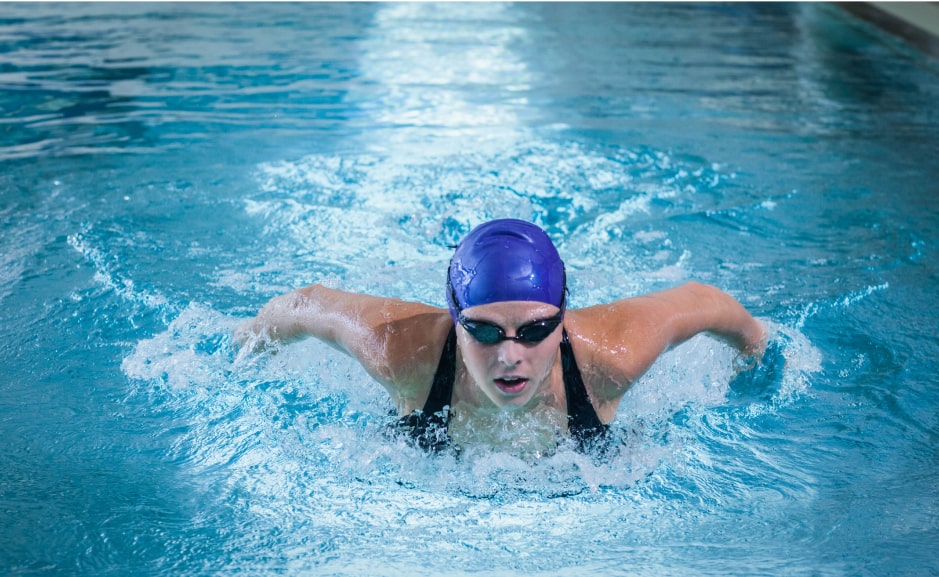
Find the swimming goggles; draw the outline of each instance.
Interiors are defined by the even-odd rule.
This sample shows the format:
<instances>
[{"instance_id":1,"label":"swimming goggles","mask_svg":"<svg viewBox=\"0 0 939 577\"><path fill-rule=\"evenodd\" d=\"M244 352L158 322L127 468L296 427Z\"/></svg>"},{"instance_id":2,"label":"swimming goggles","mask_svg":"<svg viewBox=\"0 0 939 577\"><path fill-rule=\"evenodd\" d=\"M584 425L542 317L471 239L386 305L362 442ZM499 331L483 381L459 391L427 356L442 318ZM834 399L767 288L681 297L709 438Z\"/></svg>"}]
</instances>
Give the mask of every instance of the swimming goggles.
<instances>
[{"instance_id":1,"label":"swimming goggles","mask_svg":"<svg viewBox=\"0 0 939 577\"><path fill-rule=\"evenodd\" d=\"M468 319L461 312L459 316L459 322L474 339L482 344L491 345L507 340L523 343L538 343L544 340L563 322L563 309L552 317L534 321L517 328L515 336L509 337L503 328L495 324L484 321Z\"/></svg>"},{"instance_id":2,"label":"swimming goggles","mask_svg":"<svg viewBox=\"0 0 939 577\"><path fill-rule=\"evenodd\" d=\"M508 337L503 328L490 322L470 319L465 317L458 303L455 291L450 280L450 276L448 271L447 286L451 300L454 306L458 321L473 338L482 344L491 345L507 340L523 343L535 344L544 340L562 323L566 307L567 286L565 277L560 306L560 311L552 317L533 321L517 328L515 337Z\"/></svg>"}]
</instances>

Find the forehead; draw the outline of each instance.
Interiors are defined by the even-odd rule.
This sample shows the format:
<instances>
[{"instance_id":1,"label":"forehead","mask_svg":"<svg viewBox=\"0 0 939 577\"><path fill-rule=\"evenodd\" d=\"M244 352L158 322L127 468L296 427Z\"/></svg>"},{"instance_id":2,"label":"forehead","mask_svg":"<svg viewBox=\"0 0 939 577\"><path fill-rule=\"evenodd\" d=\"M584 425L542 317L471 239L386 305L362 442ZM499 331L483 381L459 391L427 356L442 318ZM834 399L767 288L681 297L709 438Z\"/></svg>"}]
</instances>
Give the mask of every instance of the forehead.
<instances>
[{"instance_id":1,"label":"forehead","mask_svg":"<svg viewBox=\"0 0 939 577\"><path fill-rule=\"evenodd\" d=\"M467 319L482 320L504 326L518 326L534 320L542 319L556 315L560 309L550 304L531 301L505 301L469 307L461 312Z\"/></svg>"}]
</instances>

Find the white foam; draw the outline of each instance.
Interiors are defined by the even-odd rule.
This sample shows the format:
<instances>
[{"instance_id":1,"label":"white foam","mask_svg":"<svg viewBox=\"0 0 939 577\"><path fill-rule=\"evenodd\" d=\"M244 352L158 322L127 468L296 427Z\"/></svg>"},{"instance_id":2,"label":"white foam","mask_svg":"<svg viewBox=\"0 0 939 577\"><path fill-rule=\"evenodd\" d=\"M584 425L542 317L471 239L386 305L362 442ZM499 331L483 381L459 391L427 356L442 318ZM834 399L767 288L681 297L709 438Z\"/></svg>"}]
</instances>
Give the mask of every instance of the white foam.
<instances>
[{"instance_id":1,"label":"white foam","mask_svg":"<svg viewBox=\"0 0 939 577\"><path fill-rule=\"evenodd\" d=\"M227 360L219 355L199 350L199 344L228 335L223 332L234 328L235 322L206 306L194 303L185 308L169 325L165 331L147 339L141 340L121 363L122 371L132 379L164 384L173 390L182 391L200 388L204 391L230 370Z\"/></svg>"}]
</instances>

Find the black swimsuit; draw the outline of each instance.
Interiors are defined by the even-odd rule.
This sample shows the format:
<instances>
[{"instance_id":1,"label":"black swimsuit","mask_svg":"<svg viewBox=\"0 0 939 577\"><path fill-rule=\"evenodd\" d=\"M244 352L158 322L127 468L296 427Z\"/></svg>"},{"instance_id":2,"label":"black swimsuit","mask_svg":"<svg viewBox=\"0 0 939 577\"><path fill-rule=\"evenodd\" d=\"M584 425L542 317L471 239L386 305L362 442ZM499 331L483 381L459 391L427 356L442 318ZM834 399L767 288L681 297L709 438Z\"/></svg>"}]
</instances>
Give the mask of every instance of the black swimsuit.
<instances>
[{"instance_id":1,"label":"black swimsuit","mask_svg":"<svg viewBox=\"0 0 939 577\"><path fill-rule=\"evenodd\" d=\"M437 451L450 445L447 430L449 423L449 407L455 382L457 342L455 326L448 335L433 380L431 390L422 410L417 410L400 418L398 422L398 429L404 431L421 447L428 450ZM609 427L601 422L589 398L565 330L560 347L565 392L567 400L568 428L579 449L584 450L606 434Z\"/></svg>"}]
</instances>

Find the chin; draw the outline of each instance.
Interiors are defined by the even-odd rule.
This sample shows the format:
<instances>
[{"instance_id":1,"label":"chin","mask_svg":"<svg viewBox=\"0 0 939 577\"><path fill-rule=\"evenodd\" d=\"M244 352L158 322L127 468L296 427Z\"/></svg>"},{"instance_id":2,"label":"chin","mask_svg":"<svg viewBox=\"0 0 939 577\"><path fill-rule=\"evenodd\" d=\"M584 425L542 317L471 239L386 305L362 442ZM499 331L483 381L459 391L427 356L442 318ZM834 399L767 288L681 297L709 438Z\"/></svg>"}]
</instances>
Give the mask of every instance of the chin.
<instances>
[{"instance_id":1,"label":"chin","mask_svg":"<svg viewBox=\"0 0 939 577\"><path fill-rule=\"evenodd\" d=\"M534 395L534 391L527 388L516 395L507 395L499 390L498 399L494 399L497 405L500 409L509 410L509 411L521 409L529 405Z\"/></svg>"}]
</instances>

